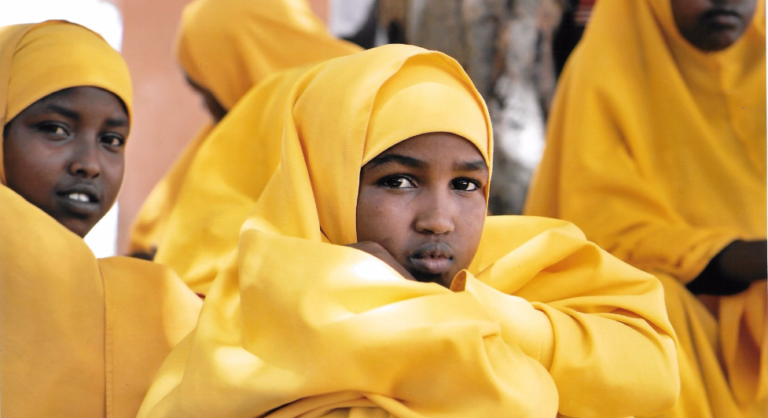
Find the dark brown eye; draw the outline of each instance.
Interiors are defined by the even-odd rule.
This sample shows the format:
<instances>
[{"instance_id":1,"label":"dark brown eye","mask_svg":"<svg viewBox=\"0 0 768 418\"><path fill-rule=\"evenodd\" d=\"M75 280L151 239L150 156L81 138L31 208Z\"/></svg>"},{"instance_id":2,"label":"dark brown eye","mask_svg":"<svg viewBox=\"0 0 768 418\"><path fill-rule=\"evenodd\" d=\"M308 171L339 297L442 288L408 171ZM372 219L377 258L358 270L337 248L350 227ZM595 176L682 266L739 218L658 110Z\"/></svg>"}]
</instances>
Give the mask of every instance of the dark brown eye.
<instances>
[{"instance_id":1,"label":"dark brown eye","mask_svg":"<svg viewBox=\"0 0 768 418\"><path fill-rule=\"evenodd\" d=\"M110 147L122 147L125 142L124 138L118 135L112 134L108 134L101 137L101 143Z\"/></svg>"},{"instance_id":2,"label":"dark brown eye","mask_svg":"<svg viewBox=\"0 0 768 418\"><path fill-rule=\"evenodd\" d=\"M451 185L453 189L457 190L466 191L474 191L480 189L480 184L473 180L463 178L459 178L452 181Z\"/></svg>"},{"instance_id":3,"label":"dark brown eye","mask_svg":"<svg viewBox=\"0 0 768 418\"><path fill-rule=\"evenodd\" d=\"M404 189L411 188L415 187L415 183L407 177L402 175L393 175L382 178L378 183L381 186L394 189Z\"/></svg>"},{"instance_id":4,"label":"dark brown eye","mask_svg":"<svg viewBox=\"0 0 768 418\"><path fill-rule=\"evenodd\" d=\"M61 124L47 122L39 124L37 128L42 132L57 139L62 139L68 137L70 133L65 127L60 125Z\"/></svg>"}]
</instances>

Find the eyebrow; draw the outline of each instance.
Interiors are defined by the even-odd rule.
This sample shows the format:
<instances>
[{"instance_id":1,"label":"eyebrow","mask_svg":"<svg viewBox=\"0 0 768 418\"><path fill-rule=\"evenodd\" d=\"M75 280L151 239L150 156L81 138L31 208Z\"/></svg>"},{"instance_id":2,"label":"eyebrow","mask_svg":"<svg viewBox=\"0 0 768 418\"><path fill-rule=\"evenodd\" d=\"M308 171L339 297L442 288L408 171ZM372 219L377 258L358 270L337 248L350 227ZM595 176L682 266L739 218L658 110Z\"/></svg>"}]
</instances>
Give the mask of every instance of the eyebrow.
<instances>
[{"instance_id":1,"label":"eyebrow","mask_svg":"<svg viewBox=\"0 0 768 418\"><path fill-rule=\"evenodd\" d=\"M45 110L54 112L62 115L68 118L76 121L80 121L80 115L76 112L67 108L53 104L48 104L45 108Z\"/></svg>"},{"instance_id":2,"label":"eyebrow","mask_svg":"<svg viewBox=\"0 0 768 418\"><path fill-rule=\"evenodd\" d=\"M371 168L379 167L383 165L395 163L414 168L422 168L428 165L428 164L421 160L415 158L393 153L389 153L378 156L369 162ZM454 163L453 168L456 171L487 171L487 165L484 159L479 159L479 160Z\"/></svg>"},{"instance_id":3,"label":"eyebrow","mask_svg":"<svg viewBox=\"0 0 768 418\"><path fill-rule=\"evenodd\" d=\"M487 165L484 159L479 160L464 162L458 162L453 165L453 169L457 171L487 171Z\"/></svg>"},{"instance_id":4,"label":"eyebrow","mask_svg":"<svg viewBox=\"0 0 768 418\"><path fill-rule=\"evenodd\" d=\"M82 118L79 113L70 109L54 104L50 104L45 107L45 110L52 111L73 120L78 121ZM124 118L108 118L104 123L109 127L122 127L128 125L128 120Z\"/></svg>"},{"instance_id":5,"label":"eyebrow","mask_svg":"<svg viewBox=\"0 0 768 418\"><path fill-rule=\"evenodd\" d=\"M383 165L395 163L414 168L421 168L427 165L426 163L420 160L415 158L393 153L389 153L387 154L383 154L378 156L369 162L371 168L379 167Z\"/></svg>"}]
</instances>

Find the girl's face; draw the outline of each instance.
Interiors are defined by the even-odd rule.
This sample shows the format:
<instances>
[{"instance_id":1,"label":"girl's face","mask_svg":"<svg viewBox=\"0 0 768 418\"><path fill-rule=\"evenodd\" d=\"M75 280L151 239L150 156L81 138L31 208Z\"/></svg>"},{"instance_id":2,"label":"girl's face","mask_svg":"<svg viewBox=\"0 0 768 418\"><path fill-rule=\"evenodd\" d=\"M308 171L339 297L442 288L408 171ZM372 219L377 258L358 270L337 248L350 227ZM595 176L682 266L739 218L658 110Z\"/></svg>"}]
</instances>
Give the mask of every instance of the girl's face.
<instances>
[{"instance_id":1,"label":"girl's face","mask_svg":"<svg viewBox=\"0 0 768 418\"><path fill-rule=\"evenodd\" d=\"M485 190L488 184L489 172L482 155L472 143L461 137L447 133L430 133L411 138L396 145L379 155L362 168L357 205L357 242L372 241L382 246L419 281L438 283L448 287L456 273L469 266L479 245L486 214Z\"/></svg>"},{"instance_id":2,"label":"girl's face","mask_svg":"<svg viewBox=\"0 0 768 418\"><path fill-rule=\"evenodd\" d=\"M727 48L739 39L750 24L756 8L756 0L671 0L675 22L682 36L698 49L710 52L719 51Z\"/></svg>"},{"instance_id":3,"label":"girl's face","mask_svg":"<svg viewBox=\"0 0 768 418\"><path fill-rule=\"evenodd\" d=\"M3 150L7 186L47 213L70 230L82 237L103 217L115 201L123 178L125 142L129 132L129 121L123 103L113 93L94 87L76 87L59 91L37 101L19 114L5 126Z\"/></svg>"}]
</instances>

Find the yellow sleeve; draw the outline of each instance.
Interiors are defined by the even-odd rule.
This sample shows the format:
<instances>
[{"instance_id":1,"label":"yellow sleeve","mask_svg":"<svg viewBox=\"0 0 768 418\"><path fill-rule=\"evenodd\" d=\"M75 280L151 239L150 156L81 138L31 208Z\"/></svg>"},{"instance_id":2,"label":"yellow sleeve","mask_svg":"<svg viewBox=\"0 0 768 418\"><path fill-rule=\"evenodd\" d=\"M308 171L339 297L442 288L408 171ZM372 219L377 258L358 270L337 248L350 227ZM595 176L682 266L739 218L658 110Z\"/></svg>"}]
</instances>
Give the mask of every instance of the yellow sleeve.
<instances>
[{"instance_id":1,"label":"yellow sleeve","mask_svg":"<svg viewBox=\"0 0 768 418\"><path fill-rule=\"evenodd\" d=\"M241 236L239 264L232 264L218 276L208 296L196 331L170 355L141 409L139 417L173 417L195 410L200 416L269 416L282 417L325 416L335 410L375 408L399 417L439 416L443 417L502 416L512 409L522 416L555 416L557 408L557 392L547 370L515 345L507 344L501 337L499 324L469 292L455 293L438 285L407 281L377 258L351 248L249 231Z\"/></svg>"},{"instance_id":2,"label":"yellow sleeve","mask_svg":"<svg viewBox=\"0 0 768 418\"><path fill-rule=\"evenodd\" d=\"M194 327L202 302L168 268L146 261L123 257L115 257L97 260L81 238L70 232L53 219L4 186L0 186L0 318L0 326L3 336L0 340L0 392L3 416L102 416L118 418L135 416L149 386L166 355Z\"/></svg>"},{"instance_id":3,"label":"yellow sleeve","mask_svg":"<svg viewBox=\"0 0 768 418\"><path fill-rule=\"evenodd\" d=\"M106 316L105 325L107 399L107 416L118 418L135 417L139 407L155 375L168 354L195 326L202 304L201 299L194 293L168 268L151 262L125 257L112 257L98 260L99 267L104 280Z\"/></svg>"},{"instance_id":4,"label":"yellow sleeve","mask_svg":"<svg viewBox=\"0 0 768 418\"><path fill-rule=\"evenodd\" d=\"M0 339L0 415L9 417L104 416L105 400L104 290L96 259L82 239L60 225L52 218L3 185L0 185L0 331L3 335Z\"/></svg>"},{"instance_id":5,"label":"yellow sleeve","mask_svg":"<svg viewBox=\"0 0 768 418\"><path fill-rule=\"evenodd\" d=\"M676 357L674 332L667 318L662 287L657 279L622 262L584 239L580 231L566 223L541 219L526 221L552 225L477 274L477 278L467 273L464 290L475 296L500 324L502 339L516 345L547 368L557 386L560 398L559 412L568 416L607 416L654 415L671 408L677 398L680 385ZM508 231L521 230L514 226L522 221L519 217L500 217L492 221L491 228ZM487 246L493 238L497 240L492 247L497 251L508 245L500 234L487 233L484 239ZM589 394L600 393L599 399Z\"/></svg>"},{"instance_id":6,"label":"yellow sleeve","mask_svg":"<svg viewBox=\"0 0 768 418\"><path fill-rule=\"evenodd\" d=\"M241 235L239 260L233 260L215 281L195 332L170 355L140 411L139 417L172 417L191 410L203 415L242 415L286 417L322 416L338 409L377 408L399 417L438 416L444 417L503 416L511 409L529 417L554 416L558 409L565 415L620 416L627 411L657 412L674 404L678 388L673 334L666 319L660 287L655 279L614 259L587 242L562 221L543 220L534 228L506 229L518 251L484 269L501 292L466 275L467 291L453 292L438 285L407 281L378 259L355 249L248 230ZM542 232L553 224L561 225L565 233ZM518 217L520 227L536 221ZM510 272L512 265L526 267Z\"/></svg>"}]
</instances>

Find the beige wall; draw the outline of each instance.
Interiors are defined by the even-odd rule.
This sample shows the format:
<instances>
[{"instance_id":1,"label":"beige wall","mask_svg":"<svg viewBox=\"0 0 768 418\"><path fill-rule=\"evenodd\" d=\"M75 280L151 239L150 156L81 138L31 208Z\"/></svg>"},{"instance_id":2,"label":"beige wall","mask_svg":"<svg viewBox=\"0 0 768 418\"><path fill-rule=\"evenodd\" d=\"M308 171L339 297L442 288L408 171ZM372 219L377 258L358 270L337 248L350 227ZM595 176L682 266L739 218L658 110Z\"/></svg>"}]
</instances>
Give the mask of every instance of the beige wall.
<instances>
[{"instance_id":1,"label":"beige wall","mask_svg":"<svg viewBox=\"0 0 768 418\"><path fill-rule=\"evenodd\" d=\"M123 53L131 71L134 87L134 119L127 152L126 175L119 199L120 209L119 216L118 253L123 254L127 249L129 229L144 200L155 184L165 173L187 143L208 118L202 107L201 99L192 92L185 83L173 56L173 44L182 9L191 0L113 0L122 11L124 22ZM327 20L328 0L308 0L311 6L323 20Z\"/></svg>"}]
</instances>

